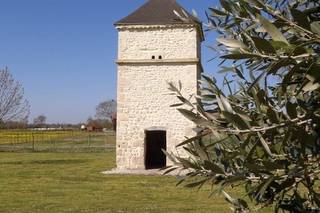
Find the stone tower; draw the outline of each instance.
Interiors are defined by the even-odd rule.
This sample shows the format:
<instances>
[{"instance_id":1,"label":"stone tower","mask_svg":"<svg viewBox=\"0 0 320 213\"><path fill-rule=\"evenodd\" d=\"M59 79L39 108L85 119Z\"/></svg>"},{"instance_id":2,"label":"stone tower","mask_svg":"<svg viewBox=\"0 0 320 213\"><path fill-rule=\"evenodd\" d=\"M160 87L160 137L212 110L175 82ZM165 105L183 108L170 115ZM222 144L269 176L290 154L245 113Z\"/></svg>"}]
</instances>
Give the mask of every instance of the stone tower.
<instances>
[{"instance_id":1,"label":"stone tower","mask_svg":"<svg viewBox=\"0 0 320 213\"><path fill-rule=\"evenodd\" d=\"M114 24L119 33L118 54L118 65L117 146L117 169L154 169L163 167L170 164L163 153L162 149L175 153L180 152L175 146L184 140L186 136L194 136L194 124L185 118L174 108L169 106L178 102L177 98L169 94L168 82L173 82L177 84L180 80L183 87L182 92L187 95L197 94L197 83L202 69L200 60L201 44L203 37L201 25L193 20L183 21L176 16L174 10L183 15L181 6L174 0L149 0L147 3L128 16Z\"/></svg>"}]
</instances>

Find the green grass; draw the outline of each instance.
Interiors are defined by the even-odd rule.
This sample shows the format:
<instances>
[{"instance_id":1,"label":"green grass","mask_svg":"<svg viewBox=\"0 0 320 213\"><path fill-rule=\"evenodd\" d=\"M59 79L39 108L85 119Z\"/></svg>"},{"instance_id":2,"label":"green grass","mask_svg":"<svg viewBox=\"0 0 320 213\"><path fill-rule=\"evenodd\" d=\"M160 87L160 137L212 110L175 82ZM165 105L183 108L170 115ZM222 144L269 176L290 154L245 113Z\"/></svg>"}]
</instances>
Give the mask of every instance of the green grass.
<instances>
[{"instance_id":1,"label":"green grass","mask_svg":"<svg viewBox=\"0 0 320 213\"><path fill-rule=\"evenodd\" d=\"M191 190L180 187L174 187L177 181L175 177L153 176L117 175L105 175L100 173L115 166L115 152L108 152L106 153L72 153L0 153L0 212L217 212L221 213L226 212L230 212L229 208L221 197L208 197L209 193L209 189L207 188L200 191Z\"/></svg>"}]
</instances>

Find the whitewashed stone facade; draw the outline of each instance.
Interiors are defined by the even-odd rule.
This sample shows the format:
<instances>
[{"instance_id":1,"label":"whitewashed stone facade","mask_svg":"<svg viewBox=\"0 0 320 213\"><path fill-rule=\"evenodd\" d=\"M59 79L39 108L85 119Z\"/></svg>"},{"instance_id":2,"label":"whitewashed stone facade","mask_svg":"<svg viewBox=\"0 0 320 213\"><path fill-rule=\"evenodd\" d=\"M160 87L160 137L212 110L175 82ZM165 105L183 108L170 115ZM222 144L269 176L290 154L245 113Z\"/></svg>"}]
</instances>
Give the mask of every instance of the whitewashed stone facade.
<instances>
[{"instance_id":1,"label":"whitewashed stone facade","mask_svg":"<svg viewBox=\"0 0 320 213\"><path fill-rule=\"evenodd\" d=\"M118 66L117 119L117 169L145 169L145 145L146 131L151 130L162 130L166 131L166 151L182 154L182 150L177 150L176 145L182 142L186 136L190 137L195 134L193 130L195 126L192 122L188 120L175 109L169 106L179 102L175 96L169 94L168 86L168 82L173 82L177 85L181 80L184 95L197 94L197 84L201 71L200 57L201 35L199 30L196 25L190 24L167 24L163 25L123 25L115 27L119 30L118 57L117 62ZM166 164L170 164L168 158Z\"/></svg>"}]
</instances>

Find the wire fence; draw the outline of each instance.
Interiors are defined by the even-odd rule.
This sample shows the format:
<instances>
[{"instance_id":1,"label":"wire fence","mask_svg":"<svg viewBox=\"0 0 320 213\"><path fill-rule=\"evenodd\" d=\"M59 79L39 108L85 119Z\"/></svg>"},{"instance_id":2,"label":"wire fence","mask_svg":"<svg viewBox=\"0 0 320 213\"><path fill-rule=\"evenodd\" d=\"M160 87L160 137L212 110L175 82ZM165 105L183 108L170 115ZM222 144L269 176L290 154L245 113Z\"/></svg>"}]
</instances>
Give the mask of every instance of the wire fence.
<instances>
[{"instance_id":1,"label":"wire fence","mask_svg":"<svg viewBox=\"0 0 320 213\"><path fill-rule=\"evenodd\" d=\"M111 131L105 132L96 132L74 131L40 131L22 130L17 131L0 131L0 152L104 152L116 149L115 148L115 132Z\"/></svg>"}]
</instances>

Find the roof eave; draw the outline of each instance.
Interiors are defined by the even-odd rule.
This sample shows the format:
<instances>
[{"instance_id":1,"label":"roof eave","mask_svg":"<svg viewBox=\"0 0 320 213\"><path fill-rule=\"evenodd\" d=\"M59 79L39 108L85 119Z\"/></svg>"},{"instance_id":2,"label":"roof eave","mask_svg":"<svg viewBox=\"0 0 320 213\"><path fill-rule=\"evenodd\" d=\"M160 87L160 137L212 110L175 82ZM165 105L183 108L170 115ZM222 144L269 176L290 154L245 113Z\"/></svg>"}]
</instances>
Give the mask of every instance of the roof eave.
<instances>
[{"instance_id":1,"label":"roof eave","mask_svg":"<svg viewBox=\"0 0 320 213\"><path fill-rule=\"evenodd\" d=\"M117 26L134 25L196 25L195 23L179 22L151 22L147 23L143 22L130 23L122 22L117 22L113 24L115 25L113 26Z\"/></svg>"},{"instance_id":2,"label":"roof eave","mask_svg":"<svg viewBox=\"0 0 320 213\"><path fill-rule=\"evenodd\" d=\"M202 42L205 41L204 33L203 30L202 23L194 23L196 22L190 23L186 22L176 23L160 23L162 22L155 23L157 22L151 23L125 23L117 22L113 24L115 27L120 26L137 26L141 25L142 26L146 26L151 25L149 26L156 25L169 25L167 26L174 25L192 25L196 27L199 32L200 36Z\"/></svg>"}]
</instances>

